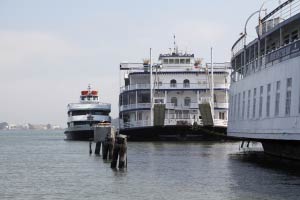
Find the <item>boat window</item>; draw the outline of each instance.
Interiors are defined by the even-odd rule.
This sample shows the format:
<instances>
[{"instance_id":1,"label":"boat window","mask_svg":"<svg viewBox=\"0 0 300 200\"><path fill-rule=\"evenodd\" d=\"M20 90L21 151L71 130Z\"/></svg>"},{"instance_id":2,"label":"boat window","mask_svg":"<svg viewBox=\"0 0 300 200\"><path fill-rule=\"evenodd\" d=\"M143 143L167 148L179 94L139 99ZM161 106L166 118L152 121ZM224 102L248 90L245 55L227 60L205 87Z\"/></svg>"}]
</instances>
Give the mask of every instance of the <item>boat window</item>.
<instances>
[{"instance_id":1,"label":"boat window","mask_svg":"<svg viewBox=\"0 0 300 200\"><path fill-rule=\"evenodd\" d=\"M177 83L175 79L172 79L170 82L170 87L174 88L177 87Z\"/></svg>"},{"instance_id":2,"label":"boat window","mask_svg":"<svg viewBox=\"0 0 300 200\"><path fill-rule=\"evenodd\" d=\"M294 41L298 39L298 30L296 30L292 32L291 35L291 41Z\"/></svg>"},{"instance_id":3,"label":"boat window","mask_svg":"<svg viewBox=\"0 0 300 200\"><path fill-rule=\"evenodd\" d=\"M242 119L244 119L245 115L245 101L246 91L243 91L243 95L242 106Z\"/></svg>"},{"instance_id":4,"label":"boat window","mask_svg":"<svg viewBox=\"0 0 300 200\"><path fill-rule=\"evenodd\" d=\"M168 64L168 62L169 64L168 59L163 59L163 63L166 64Z\"/></svg>"},{"instance_id":5,"label":"boat window","mask_svg":"<svg viewBox=\"0 0 300 200\"><path fill-rule=\"evenodd\" d=\"M177 106L177 98L176 97L172 97L171 99L171 103L175 106Z\"/></svg>"},{"instance_id":6,"label":"boat window","mask_svg":"<svg viewBox=\"0 0 300 200\"><path fill-rule=\"evenodd\" d=\"M271 45L271 49L272 51L276 49L276 43L274 41Z\"/></svg>"},{"instance_id":7,"label":"boat window","mask_svg":"<svg viewBox=\"0 0 300 200\"><path fill-rule=\"evenodd\" d=\"M190 64L190 59L186 59L185 63L186 61L186 64Z\"/></svg>"},{"instance_id":8,"label":"boat window","mask_svg":"<svg viewBox=\"0 0 300 200\"><path fill-rule=\"evenodd\" d=\"M150 103L150 91L138 91L138 103Z\"/></svg>"},{"instance_id":9,"label":"boat window","mask_svg":"<svg viewBox=\"0 0 300 200\"><path fill-rule=\"evenodd\" d=\"M163 104L164 103L164 99L155 99L155 103L158 104Z\"/></svg>"},{"instance_id":10,"label":"boat window","mask_svg":"<svg viewBox=\"0 0 300 200\"><path fill-rule=\"evenodd\" d=\"M285 35L283 41L284 41L284 45L289 44L289 34L287 35Z\"/></svg>"},{"instance_id":11,"label":"boat window","mask_svg":"<svg viewBox=\"0 0 300 200\"><path fill-rule=\"evenodd\" d=\"M280 81L277 81L276 84L276 89L275 104L275 116L278 116L279 114L280 97Z\"/></svg>"},{"instance_id":12,"label":"boat window","mask_svg":"<svg viewBox=\"0 0 300 200\"><path fill-rule=\"evenodd\" d=\"M288 90L286 93L286 104L285 113L287 117L288 115L289 117L290 113L291 108L290 110L291 102L291 90Z\"/></svg>"},{"instance_id":13,"label":"boat window","mask_svg":"<svg viewBox=\"0 0 300 200\"><path fill-rule=\"evenodd\" d=\"M184 106L190 106L191 102L191 98L189 97L185 97L184 102Z\"/></svg>"},{"instance_id":14,"label":"boat window","mask_svg":"<svg viewBox=\"0 0 300 200\"><path fill-rule=\"evenodd\" d=\"M241 93L238 93L238 114L237 115L239 121L240 119L240 111L241 97Z\"/></svg>"},{"instance_id":15,"label":"boat window","mask_svg":"<svg viewBox=\"0 0 300 200\"><path fill-rule=\"evenodd\" d=\"M253 95L253 104L252 117L254 120L256 113L256 88L254 88Z\"/></svg>"},{"instance_id":16,"label":"boat window","mask_svg":"<svg viewBox=\"0 0 300 200\"><path fill-rule=\"evenodd\" d=\"M72 114L72 116L84 115L89 114L89 111L81 110L77 110L75 111L74 111L70 114Z\"/></svg>"},{"instance_id":17,"label":"boat window","mask_svg":"<svg viewBox=\"0 0 300 200\"><path fill-rule=\"evenodd\" d=\"M179 59L175 59L175 64L179 64Z\"/></svg>"},{"instance_id":18,"label":"boat window","mask_svg":"<svg viewBox=\"0 0 300 200\"><path fill-rule=\"evenodd\" d=\"M298 112L300 115L300 93L299 91L299 97L298 108Z\"/></svg>"},{"instance_id":19,"label":"boat window","mask_svg":"<svg viewBox=\"0 0 300 200\"><path fill-rule=\"evenodd\" d=\"M187 79L186 78L183 82L184 89L185 88L189 88L190 86L190 81Z\"/></svg>"},{"instance_id":20,"label":"boat window","mask_svg":"<svg viewBox=\"0 0 300 200\"><path fill-rule=\"evenodd\" d=\"M270 82L267 86L267 95L266 110L266 116L269 117L270 115L270 107L271 95L270 94L271 90L271 86Z\"/></svg>"},{"instance_id":21,"label":"boat window","mask_svg":"<svg viewBox=\"0 0 300 200\"><path fill-rule=\"evenodd\" d=\"M248 97L247 110L247 119L249 119L250 115L250 104L251 94L251 90L248 90Z\"/></svg>"},{"instance_id":22,"label":"boat window","mask_svg":"<svg viewBox=\"0 0 300 200\"><path fill-rule=\"evenodd\" d=\"M185 59L180 59L180 64L185 64Z\"/></svg>"},{"instance_id":23,"label":"boat window","mask_svg":"<svg viewBox=\"0 0 300 200\"><path fill-rule=\"evenodd\" d=\"M287 87L292 87L292 78L288 78L287 81Z\"/></svg>"},{"instance_id":24,"label":"boat window","mask_svg":"<svg viewBox=\"0 0 300 200\"><path fill-rule=\"evenodd\" d=\"M286 98L285 113L288 117L290 115L291 109L291 103L292 87L292 78L288 78L287 81L287 85Z\"/></svg>"},{"instance_id":25,"label":"boat window","mask_svg":"<svg viewBox=\"0 0 300 200\"><path fill-rule=\"evenodd\" d=\"M224 121L225 117L225 113L223 112L219 112L219 119L223 119Z\"/></svg>"},{"instance_id":26,"label":"boat window","mask_svg":"<svg viewBox=\"0 0 300 200\"><path fill-rule=\"evenodd\" d=\"M169 64L174 64L174 59L169 59Z\"/></svg>"},{"instance_id":27,"label":"boat window","mask_svg":"<svg viewBox=\"0 0 300 200\"><path fill-rule=\"evenodd\" d=\"M263 98L263 86L260 86L260 91L259 106L259 117L262 117L262 112Z\"/></svg>"}]
</instances>

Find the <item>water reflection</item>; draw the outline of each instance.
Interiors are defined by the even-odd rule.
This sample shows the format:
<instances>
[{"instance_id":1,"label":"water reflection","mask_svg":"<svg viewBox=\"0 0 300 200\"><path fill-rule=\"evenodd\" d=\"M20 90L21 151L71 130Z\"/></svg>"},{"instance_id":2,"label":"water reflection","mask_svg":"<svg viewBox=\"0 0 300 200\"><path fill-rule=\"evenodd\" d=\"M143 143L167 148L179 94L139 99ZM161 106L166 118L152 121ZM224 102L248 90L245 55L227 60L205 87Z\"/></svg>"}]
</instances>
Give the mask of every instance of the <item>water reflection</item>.
<instances>
[{"instance_id":1,"label":"water reflection","mask_svg":"<svg viewBox=\"0 0 300 200\"><path fill-rule=\"evenodd\" d=\"M299 166L300 168L300 162L283 159L276 157L270 156L263 153L263 151L256 151L252 152L246 152L234 154L230 154L229 157L230 160L228 168L230 169L230 173L233 184L230 188L232 191L232 193L239 197L251 198L256 199L299 199L300 192L299 188L300 182L299 176L300 176Z\"/></svg>"}]
</instances>

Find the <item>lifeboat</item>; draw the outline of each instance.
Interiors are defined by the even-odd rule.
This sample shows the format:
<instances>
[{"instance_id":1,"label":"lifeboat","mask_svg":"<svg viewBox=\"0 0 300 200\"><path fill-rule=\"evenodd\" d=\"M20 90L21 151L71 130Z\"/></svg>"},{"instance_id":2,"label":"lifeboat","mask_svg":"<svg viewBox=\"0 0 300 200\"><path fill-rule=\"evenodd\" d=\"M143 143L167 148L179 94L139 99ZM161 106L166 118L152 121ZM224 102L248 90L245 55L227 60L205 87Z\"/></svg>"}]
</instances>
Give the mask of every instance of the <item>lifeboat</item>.
<instances>
[{"instance_id":1,"label":"lifeboat","mask_svg":"<svg viewBox=\"0 0 300 200\"><path fill-rule=\"evenodd\" d=\"M88 91L81 91L81 95L88 95Z\"/></svg>"},{"instance_id":2,"label":"lifeboat","mask_svg":"<svg viewBox=\"0 0 300 200\"><path fill-rule=\"evenodd\" d=\"M91 94L95 96L98 95L98 91L91 91Z\"/></svg>"}]
</instances>

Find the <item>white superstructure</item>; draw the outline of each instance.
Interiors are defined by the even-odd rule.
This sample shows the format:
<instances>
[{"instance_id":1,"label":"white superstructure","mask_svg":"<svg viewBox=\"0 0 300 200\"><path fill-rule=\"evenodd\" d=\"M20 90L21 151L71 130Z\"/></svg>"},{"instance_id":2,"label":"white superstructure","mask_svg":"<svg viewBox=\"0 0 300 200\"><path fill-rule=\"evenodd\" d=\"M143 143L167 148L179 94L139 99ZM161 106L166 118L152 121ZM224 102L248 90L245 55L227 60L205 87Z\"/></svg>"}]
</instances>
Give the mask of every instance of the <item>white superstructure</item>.
<instances>
[{"instance_id":1,"label":"white superstructure","mask_svg":"<svg viewBox=\"0 0 300 200\"><path fill-rule=\"evenodd\" d=\"M244 33L232 48L232 60L231 60L233 71L231 79L232 81L230 88L230 107L229 112L228 135L236 137L266 140L300 140L300 39L300 0L290 0L285 2L264 17L259 19L259 24L256 29L258 34L258 38L248 43L246 40L247 35L246 28ZM252 15L258 13L261 17L263 7Z\"/></svg>"},{"instance_id":2,"label":"white superstructure","mask_svg":"<svg viewBox=\"0 0 300 200\"><path fill-rule=\"evenodd\" d=\"M230 70L229 63L214 63L212 67L210 63L202 64L202 59L195 59L194 54L182 53L178 52L176 47L173 51L167 54L160 54L157 63L153 63L151 58L141 63L121 63L120 67L122 83L120 91L119 104L120 130L127 129L160 126L193 125L195 122L199 125L203 124L200 108L202 104L209 104L208 108L207 115L213 117L211 126L220 126L227 127L228 93L230 78ZM213 76L211 72L213 66Z\"/></svg>"},{"instance_id":3,"label":"white superstructure","mask_svg":"<svg viewBox=\"0 0 300 200\"><path fill-rule=\"evenodd\" d=\"M68 139L86 139L93 138L93 134L94 126L101 122L111 122L111 118L109 114L111 110L111 104L99 102L98 90L91 90L91 88L89 85L88 90L81 91L80 102L78 103L72 103L68 104L68 121L67 126L68 124L67 130L66 128L65 133Z\"/></svg>"}]
</instances>

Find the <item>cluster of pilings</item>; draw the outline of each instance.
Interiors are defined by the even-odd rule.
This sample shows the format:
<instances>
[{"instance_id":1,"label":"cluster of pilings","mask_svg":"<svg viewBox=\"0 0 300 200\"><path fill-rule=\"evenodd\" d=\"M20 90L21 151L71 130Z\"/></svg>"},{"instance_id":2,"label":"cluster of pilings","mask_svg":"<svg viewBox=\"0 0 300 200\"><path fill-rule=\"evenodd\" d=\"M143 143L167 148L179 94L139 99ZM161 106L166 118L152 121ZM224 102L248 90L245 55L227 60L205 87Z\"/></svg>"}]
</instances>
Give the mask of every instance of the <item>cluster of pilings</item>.
<instances>
[{"instance_id":1,"label":"cluster of pilings","mask_svg":"<svg viewBox=\"0 0 300 200\"><path fill-rule=\"evenodd\" d=\"M114 128L109 125L97 125L94 130L94 142L96 143L95 151L95 155L101 156L100 155L100 150L102 150L102 156L103 160L110 161L111 161L111 168L116 169L118 164L118 168L121 169L127 168L127 139L125 135L115 134L115 132ZM92 154L92 142L93 140L90 140L90 145L89 143L90 150L90 154Z\"/></svg>"}]
</instances>

